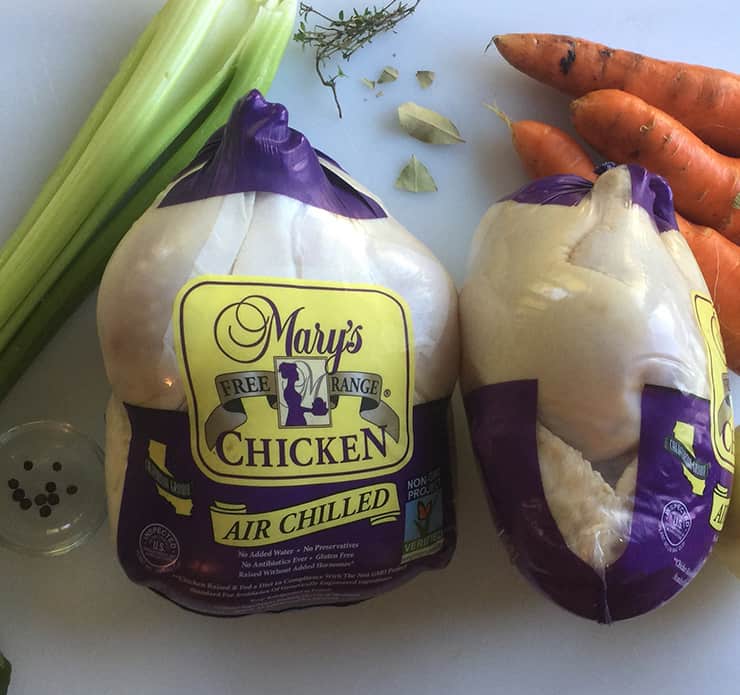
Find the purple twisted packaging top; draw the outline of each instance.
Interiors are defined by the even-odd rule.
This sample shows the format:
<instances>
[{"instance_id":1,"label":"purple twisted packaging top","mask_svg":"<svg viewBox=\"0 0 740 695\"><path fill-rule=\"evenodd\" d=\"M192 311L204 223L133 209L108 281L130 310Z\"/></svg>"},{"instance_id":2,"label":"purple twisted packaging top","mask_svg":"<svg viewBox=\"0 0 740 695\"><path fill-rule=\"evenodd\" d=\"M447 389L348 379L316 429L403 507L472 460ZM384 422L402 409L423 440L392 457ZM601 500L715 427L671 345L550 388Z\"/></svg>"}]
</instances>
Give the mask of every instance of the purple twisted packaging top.
<instances>
[{"instance_id":1,"label":"purple twisted packaging top","mask_svg":"<svg viewBox=\"0 0 740 695\"><path fill-rule=\"evenodd\" d=\"M288 125L288 110L283 105L266 101L256 89L236 104L227 124L213 135L185 171L190 171L173 186L160 203L160 208L212 197L252 191L278 193L349 218L360 219L384 218L388 215L379 203L356 188L349 177L332 171L326 164L339 168L335 161L314 150L306 137Z\"/></svg>"},{"instance_id":2,"label":"purple twisted packaging top","mask_svg":"<svg viewBox=\"0 0 740 695\"><path fill-rule=\"evenodd\" d=\"M632 203L648 211L659 232L678 229L674 211L672 190L664 178L648 171L639 165L627 164L631 179ZM572 206L578 205L584 197L590 193L594 184L587 179L576 175L563 174L544 177L527 184L498 202L509 200L521 203Z\"/></svg>"}]
</instances>

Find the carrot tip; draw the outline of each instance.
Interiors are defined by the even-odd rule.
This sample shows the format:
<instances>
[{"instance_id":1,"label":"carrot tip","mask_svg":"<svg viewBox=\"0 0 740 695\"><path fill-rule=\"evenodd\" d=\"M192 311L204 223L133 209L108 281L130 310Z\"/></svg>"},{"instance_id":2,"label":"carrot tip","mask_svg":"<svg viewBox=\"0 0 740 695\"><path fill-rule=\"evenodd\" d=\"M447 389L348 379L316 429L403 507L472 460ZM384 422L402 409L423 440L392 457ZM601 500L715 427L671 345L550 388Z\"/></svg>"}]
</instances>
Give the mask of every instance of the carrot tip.
<instances>
[{"instance_id":1,"label":"carrot tip","mask_svg":"<svg viewBox=\"0 0 740 695\"><path fill-rule=\"evenodd\" d=\"M500 54L504 55L503 51L506 49L506 40L513 35L511 34L506 34L502 35L493 35L486 48L486 52L490 47L491 45L495 45Z\"/></svg>"},{"instance_id":2,"label":"carrot tip","mask_svg":"<svg viewBox=\"0 0 740 695\"><path fill-rule=\"evenodd\" d=\"M500 37L499 35L494 35L490 40L486 46L484 52L485 53L487 53L491 46L494 45L498 46L499 41Z\"/></svg>"}]
</instances>

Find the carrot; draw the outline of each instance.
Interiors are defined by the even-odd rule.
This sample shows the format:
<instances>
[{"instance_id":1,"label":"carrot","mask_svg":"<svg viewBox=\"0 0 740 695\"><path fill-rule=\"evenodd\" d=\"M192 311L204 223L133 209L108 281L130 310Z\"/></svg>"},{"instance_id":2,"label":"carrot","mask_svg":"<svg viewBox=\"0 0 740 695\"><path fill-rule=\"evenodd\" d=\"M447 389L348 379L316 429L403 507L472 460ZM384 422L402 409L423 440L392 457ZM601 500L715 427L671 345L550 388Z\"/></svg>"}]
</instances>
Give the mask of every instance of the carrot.
<instances>
[{"instance_id":1,"label":"carrot","mask_svg":"<svg viewBox=\"0 0 740 695\"><path fill-rule=\"evenodd\" d=\"M673 190L676 208L691 219L714 228L734 242L740 240L740 161L718 153L705 144L679 122L636 96L617 90L598 90L571 102L571 116L576 129L584 139L606 158L621 163L635 162L667 179Z\"/></svg>"},{"instance_id":2,"label":"carrot","mask_svg":"<svg viewBox=\"0 0 740 695\"><path fill-rule=\"evenodd\" d=\"M550 34L509 34L494 37L493 41L502 56L512 65L529 76L576 97L601 89L619 89L638 96L682 122L704 141L725 154L740 155L740 75L713 68L655 59L636 53L615 49L583 39Z\"/></svg>"},{"instance_id":3,"label":"carrot","mask_svg":"<svg viewBox=\"0 0 740 695\"><path fill-rule=\"evenodd\" d=\"M528 175L534 179L558 173L569 173L579 175L594 180L593 165L589 156L573 138L561 129L538 121L528 120L513 121L507 114L494 105L485 105L499 116L509 127L514 145ZM537 147L538 141L546 142L548 147Z\"/></svg>"},{"instance_id":4,"label":"carrot","mask_svg":"<svg viewBox=\"0 0 740 695\"><path fill-rule=\"evenodd\" d=\"M709 227L697 225L676 214L679 230L691 248L710 291L718 316L729 368L735 371L740 370L740 248ZM576 174L592 180L596 179L590 158L577 141L558 128L536 121L512 121L506 117L515 147L527 172L533 179L558 174Z\"/></svg>"}]
</instances>

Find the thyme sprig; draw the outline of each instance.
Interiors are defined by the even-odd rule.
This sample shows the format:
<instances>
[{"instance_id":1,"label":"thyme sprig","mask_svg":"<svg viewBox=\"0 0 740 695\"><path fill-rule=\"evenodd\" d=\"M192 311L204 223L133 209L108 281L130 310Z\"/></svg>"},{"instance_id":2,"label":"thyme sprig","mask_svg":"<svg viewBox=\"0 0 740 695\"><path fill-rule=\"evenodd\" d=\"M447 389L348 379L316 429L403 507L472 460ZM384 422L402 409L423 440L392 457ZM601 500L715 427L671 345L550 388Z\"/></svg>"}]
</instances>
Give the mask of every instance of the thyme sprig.
<instances>
[{"instance_id":1,"label":"thyme sprig","mask_svg":"<svg viewBox=\"0 0 740 695\"><path fill-rule=\"evenodd\" d=\"M359 11L355 9L346 17L344 11L340 11L336 18L332 18L315 9L311 5L301 2L299 9L300 22L298 31L294 34L294 39L305 47L315 48L315 69L322 84L331 90L340 118L342 117L342 109L337 95L336 82L338 78L346 76L339 65L334 75L327 75L326 70L327 63L338 56L346 61L358 50L371 42L379 35L388 31L395 31L397 24L413 13L421 0L406 2L399 0L393 0L380 8L375 6ZM308 27L312 14L317 21L313 28Z\"/></svg>"}]
</instances>

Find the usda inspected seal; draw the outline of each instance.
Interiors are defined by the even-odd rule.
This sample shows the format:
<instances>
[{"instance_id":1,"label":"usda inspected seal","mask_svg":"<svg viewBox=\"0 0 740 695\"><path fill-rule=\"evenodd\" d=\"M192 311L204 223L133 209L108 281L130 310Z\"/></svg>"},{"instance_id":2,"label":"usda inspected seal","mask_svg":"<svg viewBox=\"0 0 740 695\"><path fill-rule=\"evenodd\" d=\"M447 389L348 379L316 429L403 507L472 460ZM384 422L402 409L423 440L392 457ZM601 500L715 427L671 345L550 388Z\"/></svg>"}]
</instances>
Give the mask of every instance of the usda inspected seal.
<instances>
[{"instance_id":1,"label":"usda inspected seal","mask_svg":"<svg viewBox=\"0 0 740 695\"><path fill-rule=\"evenodd\" d=\"M164 571L174 568L180 556L180 545L178 539L170 529L163 525L155 523L145 527L140 534L139 541L140 558L145 565L152 569L159 571Z\"/></svg>"},{"instance_id":2,"label":"usda inspected seal","mask_svg":"<svg viewBox=\"0 0 740 695\"><path fill-rule=\"evenodd\" d=\"M661 514L660 527L660 533L666 548L673 552L680 549L683 545L691 529L692 523L692 519L689 511L686 505L679 500L672 500L665 505Z\"/></svg>"}]
</instances>

